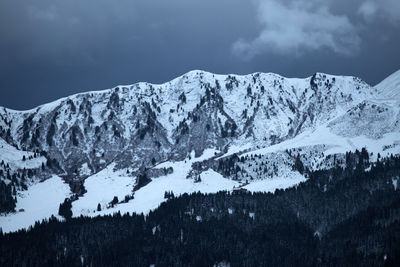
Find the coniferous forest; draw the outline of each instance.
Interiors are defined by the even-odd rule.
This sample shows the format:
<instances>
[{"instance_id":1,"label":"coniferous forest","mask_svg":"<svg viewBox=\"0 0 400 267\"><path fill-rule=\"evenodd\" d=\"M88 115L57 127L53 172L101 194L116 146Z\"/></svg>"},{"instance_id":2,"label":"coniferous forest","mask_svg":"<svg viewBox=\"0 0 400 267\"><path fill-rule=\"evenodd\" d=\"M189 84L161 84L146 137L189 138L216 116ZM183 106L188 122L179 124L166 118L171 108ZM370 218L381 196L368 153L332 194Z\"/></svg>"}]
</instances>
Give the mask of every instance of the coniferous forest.
<instances>
[{"instance_id":1,"label":"coniferous forest","mask_svg":"<svg viewBox=\"0 0 400 267\"><path fill-rule=\"evenodd\" d=\"M273 193L221 192L214 194L185 194L176 198L171 192L166 192L167 201L146 216L134 214L108 216L92 218L85 217L71 218L68 214L66 221L60 222L55 218L37 223L30 229L8 234L0 234L0 266L149 266L153 264L157 266L361 266L400 266L400 156L381 159L371 164L366 151L346 154L346 167L337 167L308 173L309 179L295 187Z\"/></svg>"}]
</instances>

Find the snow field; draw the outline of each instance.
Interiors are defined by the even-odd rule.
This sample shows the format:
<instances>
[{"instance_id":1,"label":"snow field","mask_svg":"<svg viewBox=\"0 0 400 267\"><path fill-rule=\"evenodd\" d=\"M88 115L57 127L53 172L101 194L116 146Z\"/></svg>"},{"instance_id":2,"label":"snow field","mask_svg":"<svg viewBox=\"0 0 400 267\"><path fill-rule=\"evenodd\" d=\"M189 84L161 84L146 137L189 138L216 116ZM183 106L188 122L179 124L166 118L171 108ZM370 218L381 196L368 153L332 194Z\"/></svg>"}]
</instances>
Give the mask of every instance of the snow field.
<instances>
[{"instance_id":1,"label":"snow field","mask_svg":"<svg viewBox=\"0 0 400 267\"><path fill-rule=\"evenodd\" d=\"M0 161L4 161L5 165L8 163L11 169L21 169L25 168L28 169L41 167L42 163L46 163L46 158L42 156L38 156L35 158L29 159L30 156L34 157L34 153L25 151L19 150L13 146L10 145L1 138L0 139ZM27 159L23 162L23 156Z\"/></svg>"},{"instance_id":2,"label":"snow field","mask_svg":"<svg viewBox=\"0 0 400 267\"><path fill-rule=\"evenodd\" d=\"M29 226L33 226L36 221L40 221L49 218L53 215L57 216L60 203L62 202L71 195L70 189L68 184L64 183L60 177L53 175L51 178L39 183L30 186L27 191L18 192L17 197L16 212L8 214L5 216L0 216L0 226L5 234L6 233L16 231L23 228L28 228Z\"/></svg>"}]
</instances>

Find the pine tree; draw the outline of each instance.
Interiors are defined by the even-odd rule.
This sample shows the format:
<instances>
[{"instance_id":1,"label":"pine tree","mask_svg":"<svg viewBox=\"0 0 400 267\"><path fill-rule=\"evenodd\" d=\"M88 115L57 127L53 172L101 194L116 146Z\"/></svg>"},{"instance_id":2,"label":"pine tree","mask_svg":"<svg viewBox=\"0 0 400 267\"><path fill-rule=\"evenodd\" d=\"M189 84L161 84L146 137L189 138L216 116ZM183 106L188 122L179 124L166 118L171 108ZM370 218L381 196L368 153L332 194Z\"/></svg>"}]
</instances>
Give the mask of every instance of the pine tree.
<instances>
[{"instance_id":1,"label":"pine tree","mask_svg":"<svg viewBox=\"0 0 400 267\"><path fill-rule=\"evenodd\" d=\"M72 201L69 199L67 197L61 205L60 203L59 210L58 214L68 220L72 217L72 210L71 212L72 205Z\"/></svg>"},{"instance_id":2,"label":"pine tree","mask_svg":"<svg viewBox=\"0 0 400 267\"><path fill-rule=\"evenodd\" d=\"M114 207L115 204L118 204L119 200L117 196L114 196L113 200L110 202L111 207Z\"/></svg>"}]
</instances>

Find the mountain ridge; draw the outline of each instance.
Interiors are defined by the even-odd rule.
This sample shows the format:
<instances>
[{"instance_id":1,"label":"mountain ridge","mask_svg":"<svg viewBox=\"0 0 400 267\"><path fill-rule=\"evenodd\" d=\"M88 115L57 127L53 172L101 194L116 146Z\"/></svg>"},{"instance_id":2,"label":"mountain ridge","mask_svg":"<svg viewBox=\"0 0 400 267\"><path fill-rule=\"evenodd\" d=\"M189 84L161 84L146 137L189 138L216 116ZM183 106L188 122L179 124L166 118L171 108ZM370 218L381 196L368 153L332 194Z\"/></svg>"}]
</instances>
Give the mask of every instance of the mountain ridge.
<instances>
[{"instance_id":1,"label":"mountain ridge","mask_svg":"<svg viewBox=\"0 0 400 267\"><path fill-rule=\"evenodd\" d=\"M184 80L191 79L198 82L197 86L195 86L197 90L205 85L207 82L211 84L210 80L214 79L220 81L225 80L229 77L234 77L235 80L239 78L244 80L255 79L254 77L260 77L259 80L265 79L267 82L273 79L275 83L279 83L278 79L289 82L297 82L301 80L296 78L290 79L284 78L275 74L268 73L264 74L259 73L240 76L218 75L202 71L191 71L169 82L163 84L157 85L146 83L138 83L128 86L122 86L107 90L76 94L69 97L63 98L27 111L18 111L19 114L45 113L56 108L61 105L71 104L70 100L93 96L93 97L101 95L105 97L111 97L114 91L121 87L123 90L129 88L131 92L123 93L123 97L129 96L132 97L131 93L133 90L137 97L151 97L156 95L152 91L154 86L169 87L169 88L174 87L179 89L183 88L183 93L192 93L188 90L185 91ZM201 97L201 92L195 92L195 95L191 101L199 101ZM290 101L299 97L296 92L293 91L293 94L288 96ZM168 98L167 100L178 102L177 95L182 92L178 90L175 94L174 99ZM165 90L164 92L160 92L160 94L169 94L172 90ZM3 113L14 113L14 111L3 109ZM221 86L219 85L211 85L210 88ZM356 79L353 77L345 77L345 79ZM307 82L311 77L302 80ZM171 136L172 129L169 129L169 135ZM163 123L166 128L166 118ZM236 114L236 120L239 118L238 114ZM163 110L163 113L168 112L168 110ZM280 87L281 92L285 91ZM315 74L320 76L325 74ZM271 89L271 94L275 93ZM206 79L202 79L204 75ZM203 80L207 80L204 83ZM191 109L194 107L188 107ZM21 127L19 124L17 127Z\"/></svg>"},{"instance_id":2,"label":"mountain ridge","mask_svg":"<svg viewBox=\"0 0 400 267\"><path fill-rule=\"evenodd\" d=\"M110 121L119 120L119 122L112 125L114 135L126 137L119 147L125 147L133 137L131 133L135 131L132 121L129 125L121 121L134 117L122 112L126 111L142 109L137 119L135 128L139 128L139 139L145 138L147 126L140 128L143 123L159 129L158 138L162 139L165 146L174 146L180 136L177 131L184 135L188 129L187 120L198 120L197 115L191 118L194 113L200 113L204 116L212 110L218 123L212 121L207 124L207 129L216 124L212 133L222 132L219 137L228 138L230 134L246 140L249 136L258 141L270 138L270 144L277 142L276 136L281 139L293 137L306 128L315 126L314 119L326 122L365 100L379 99L379 94L375 88L368 85L360 79L352 76L336 76L318 73L304 79L283 77L273 73L262 73L258 72L246 75L216 74L200 70L192 70L166 83L156 84L141 82L130 85L122 85L110 89L80 93L54 101L26 111L18 111L2 108L0 114L0 136L22 149L46 151L52 148L53 136L69 134L74 144L85 137L84 119L91 129L93 124L97 125L96 131L100 131L99 127ZM40 131L39 141L29 128L32 121L36 121L36 131L42 125L41 120L46 119L55 121ZM97 118L92 115L92 104L97 106ZM247 107L242 109L235 101L242 100ZM197 155L211 145L203 144ZM262 121L270 121L272 125L267 129ZM209 105L204 109L196 103ZM62 127L66 129L60 133L56 131ZM318 104L319 113L313 110ZM290 129L281 122L292 125ZM93 139L93 133L86 139ZM109 110L108 121L105 115ZM65 154L58 159L65 159ZM67 115L62 116L61 110ZM337 113L331 116L330 112ZM28 143L29 138L34 140ZM275 115L275 120L270 118ZM269 129L270 133L264 134ZM115 114L118 118L112 118ZM262 92L251 92L257 90Z\"/></svg>"},{"instance_id":3,"label":"mountain ridge","mask_svg":"<svg viewBox=\"0 0 400 267\"><path fill-rule=\"evenodd\" d=\"M15 173L17 178L13 180L0 175L0 179L14 186L21 197L28 196L22 184L35 184L40 180L52 179L56 174L69 184L73 196L72 208L75 216L82 214L106 214L118 210L133 210L144 212L154 208L163 201L163 192L170 190L178 194L195 190L209 192L236 187L254 191L266 191L289 187L307 179L307 171L328 168L345 161L345 152L365 148L372 153L371 158L376 160L378 152L383 155L398 154L400 150L400 106L381 96L380 90L353 76L340 76L318 73L306 78L287 78L271 73L256 73L245 75L223 75L197 70L193 70L163 84L152 84L143 82L69 96L27 111L15 111L0 107L0 138L20 151L15 155L26 155L31 161L32 154L22 152L29 151L41 156L42 166L34 165L32 179L24 182L17 176L24 172L22 165L11 168L4 167L4 173ZM124 198L122 187L132 187L132 195L114 208L106 204L112 200L105 197L114 194L120 198ZM93 203L99 203L104 211L92 213ZM104 189L95 184L107 184L111 191L104 195Z\"/></svg>"},{"instance_id":4,"label":"mountain ridge","mask_svg":"<svg viewBox=\"0 0 400 267\"><path fill-rule=\"evenodd\" d=\"M52 101L38 105L32 108L28 109L17 109L9 108L5 106L0 106L0 110L1 109L13 112L21 112L21 113L34 111L48 105L53 105L64 100L82 95L98 93L105 93L118 87L125 87L134 86L142 84L157 86L164 85L170 83L183 77L195 73L200 73L219 76L251 77L255 75L266 75L275 76L278 78L283 78L289 80L303 80L312 79L313 75L302 78L303 77L288 77L272 72L255 72L247 74L242 74L228 73L226 74L209 72L201 69L194 69L187 72L168 81L160 83L154 83L143 81L136 82L131 84L120 84L109 88L97 90L90 90L82 92L74 93L70 95L58 98ZM327 73L321 72L315 72L314 75L328 75L334 77L359 78L355 76L349 75L335 75ZM387 77L388 78L393 75L397 73L400 75L400 70ZM375 87L379 85L379 83L374 86ZM385 79L380 82L382 82L387 79Z\"/></svg>"}]
</instances>

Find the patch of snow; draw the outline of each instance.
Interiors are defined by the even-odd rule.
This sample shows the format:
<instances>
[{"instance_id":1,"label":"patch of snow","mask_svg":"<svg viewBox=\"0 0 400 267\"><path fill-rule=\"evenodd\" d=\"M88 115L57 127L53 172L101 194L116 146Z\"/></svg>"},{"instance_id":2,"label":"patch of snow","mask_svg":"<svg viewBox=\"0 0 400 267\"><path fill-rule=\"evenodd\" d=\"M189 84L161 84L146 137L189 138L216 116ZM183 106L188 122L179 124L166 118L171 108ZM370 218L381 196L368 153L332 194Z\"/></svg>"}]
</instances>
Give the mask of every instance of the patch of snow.
<instances>
[{"instance_id":1,"label":"patch of snow","mask_svg":"<svg viewBox=\"0 0 400 267\"><path fill-rule=\"evenodd\" d=\"M373 139L362 136L359 136L351 138L342 137L331 132L329 128L323 125L313 130L309 130L304 132L293 138L271 146L259 149L253 150L242 155L243 156L254 154L266 154L296 148L325 144L328 148L323 154L328 155L339 153L344 153L348 151L354 151L363 147L365 147L369 152L373 152L375 155L379 152L383 156L387 156L391 153L396 154L400 153L400 146L393 146L393 147L382 152L383 146L395 144L400 141L400 135L396 132L384 134L381 139Z\"/></svg>"},{"instance_id":2,"label":"patch of snow","mask_svg":"<svg viewBox=\"0 0 400 267\"><path fill-rule=\"evenodd\" d=\"M395 191L396 191L398 187L398 183L399 179L398 178L394 179L393 177L392 182L393 186Z\"/></svg>"},{"instance_id":3,"label":"patch of snow","mask_svg":"<svg viewBox=\"0 0 400 267\"><path fill-rule=\"evenodd\" d=\"M34 153L20 150L11 145L7 143L4 139L0 138L0 162L2 159L6 165L8 163L11 169L21 169L25 168L28 169L37 168L41 167L42 163L46 164L46 158L42 156L38 156L34 159ZM25 155L25 160L22 159ZM29 159L30 156L33 159Z\"/></svg>"},{"instance_id":4,"label":"patch of snow","mask_svg":"<svg viewBox=\"0 0 400 267\"><path fill-rule=\"evenodd\" d=\"M126 195L131 195L135 184L136 178L130 176L126 176L126 171L122 170L114 171L114 164L112 164L101 171L87 178L84 183L85 189L88 191L81 197L72 203L72 211L74 217L78 217L81 215L93 215L108 214L107 209L107 205L113 200L114 196L117 196L119 201L124 200ZM100 204L102 211L97 212L97 207L100 202Z\"/></svg>"},{"instance_id":5,"label":"patch of snow","mask_svg":"<svg viewBox=\"0 0 400 267\"><path fill-rule=\"evenodd\" d=\"M304 176L297 172L288 172L287 175L283 176L275 177L271 179L257 180L243 187L249 191L254 192L269 192L274 193L276 189L284 189L292 187L297 185L302 182L306 182L306 178Z\"/></svg>"},{"instance_id":6,"label":"patch of snow","mask_svg":"<svg viewBox=\"0 0 400 267\"><path fill-rule=\"evenodd\" d=\"M35 184L29 187L27 191L18 192L17 197L16 212L8 214L5 216L0 216L0 226L4 233L13 232L23 228L28 228L29 226L33 226L36 221L40 221L44 219L47 219L54 215L60 218L57 214L58 214L59 205L67 198L71 195L70 189L68 185L64 183L60 177L54 175L54 176L40 183Z\"/></svg>"},{"instance_id":7,"label":"patch of snow","mask_svg":"<svg viewBox=\"0 0 400 267\"><path fill-rule=\"evenodd\" d=\"M185 193L199 192L206 193L215 193L219 191L227 190L230 191L233 187L238 185L238 183L234 181L226 179L219 174L212 170L209 170L201 174L201 182L195 183L193 179L186 179L187 172L190 170L189 165L185 170L185 165L177 166L180 163L173 165L174 171L172 174L153 179L149 184L141 188L135 192L134 199L127 203L121 204L114 208L113 213L119 210L123 213L130 212L142 213L146 214L150 211L158 207L161 203L165 201L164 196L165 191L172 191L176 197Z\"/></svg>"},{"instance_id":8,"label":"patch of snow","mask_svg":"<svg viewBox=\"0 0 400 267\"><path fill-rule=\"evenodd\" d=\"M82 175L90 175L91 173L91 172L90 168L89 168L87 163L84 163L79 170L79 174Z\"/></svg>"},{"instance_id":9,"label":"patch of snow","mask_svg":"<svg viewBox=\"0 0 400 267\"><path fill-rule=\"evenodd\" d=\"M167 200L164 197L165 191L172 191L176 197L185 193L199 192L206 193L214 193L225 190L232 191L233 187L238 186L238 182L224 178L222 175L212 170L208 170L201 173L201 182L196 182L192 179L185 178L190 171L192 163L204 160L213 156L216 150L208 149L198 158L194 158L194 151L192 152L191 159L177 162L165 162L156 166L156 168L173 167L173 173L153 179L150 183L136 191L134 195L134 199L126 203L122 203L108 209L103 209L99 212L94 212L98 203L105 205L112 200L114 195L123 197L133 188L132 177L126 179L115 174L112 166L85 180L85 187L88 192L82 197L73 203L73 216L80 216L80 214L91 216L109 214L113 214L118 211L122 214L130 212L141 213L147 214L148 212L157 208L163 202Z\"/></svg>"}]
</instances>

